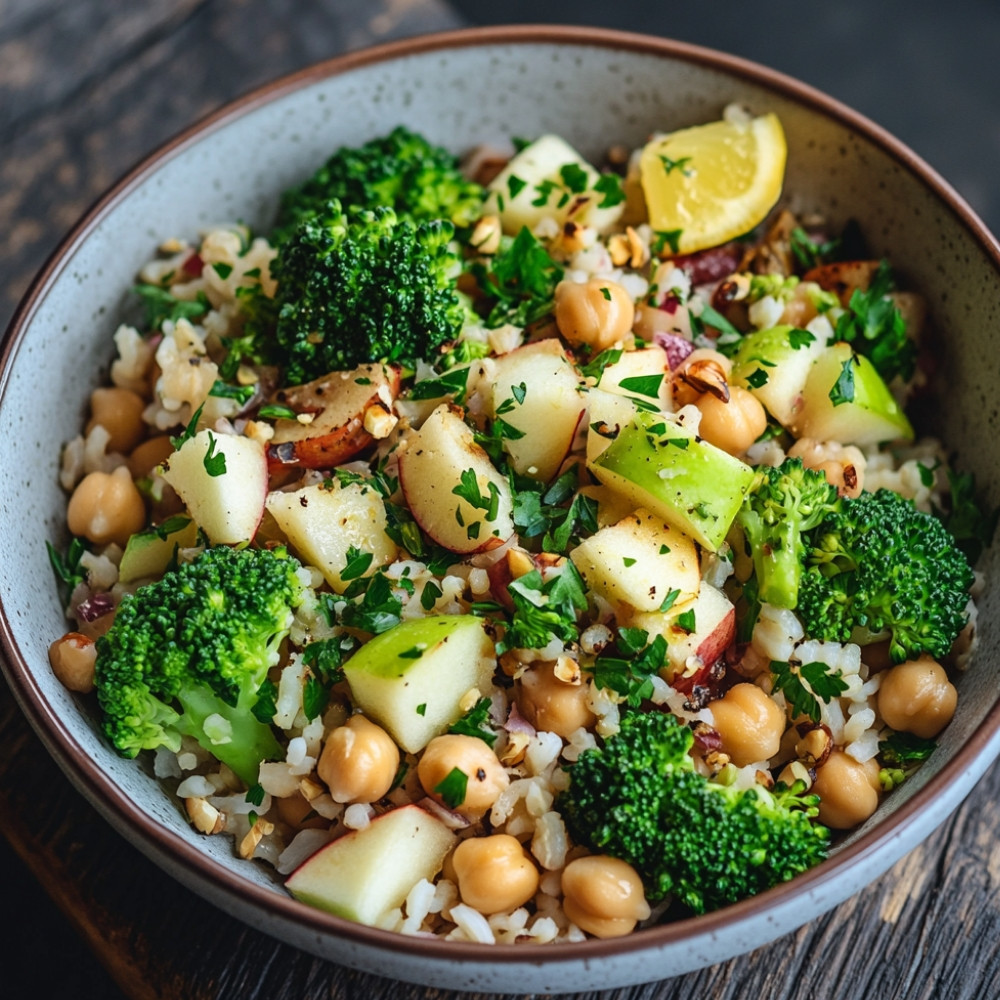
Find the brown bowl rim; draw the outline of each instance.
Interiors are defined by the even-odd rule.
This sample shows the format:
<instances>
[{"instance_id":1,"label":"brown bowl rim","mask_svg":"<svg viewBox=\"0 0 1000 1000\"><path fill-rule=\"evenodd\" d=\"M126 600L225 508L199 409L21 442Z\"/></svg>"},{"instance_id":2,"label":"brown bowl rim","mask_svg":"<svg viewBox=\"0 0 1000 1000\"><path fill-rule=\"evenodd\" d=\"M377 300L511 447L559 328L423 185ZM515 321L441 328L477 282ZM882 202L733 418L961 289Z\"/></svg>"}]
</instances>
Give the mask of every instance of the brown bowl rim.
<instances>
[{"instance_id":1,"label":"brown bowl rim","mask_svg":"<svg viewBox=\"0 0 1000 1000\"><path fill-rule=\"evenodd\" d=\"M361 925L327 914L242 878L169 831L136 806L80 746L46 700L13 640L13 628L0 606L0 642L13 694L47 749L86 798L111 824L136 836L128 838L149 857L188 884L211 886L213 899L228 897L319 935L332 935L370 947L455 963L536 966L590 960L659 948L717 933L834 882L845 868L868 860L905 831L931 805L938 791L968 770L982 770L1000 750L1000 699L995 703L963 748L910 800L832 858L793 880L722 910L645 929L623 938L514 948L410 937ZM15 312L5 334L0 355L0 395L2 399L11 361L30 321L65 262L106 213L160 165L233 119L312 83L365 66L426 52L494 45L563 44L651 54L708 66L765 87L836 120L879 146L938 196L980 243L1000 273L1000 245L962 197L934 168L883 128L841 102L792 77L749 60L695 44L654 36L603 28L543 24L466 28L417 36L339 55L263 84L196 121L142 159L89 208L42 266Z\"/></svg>"}]
</instances>

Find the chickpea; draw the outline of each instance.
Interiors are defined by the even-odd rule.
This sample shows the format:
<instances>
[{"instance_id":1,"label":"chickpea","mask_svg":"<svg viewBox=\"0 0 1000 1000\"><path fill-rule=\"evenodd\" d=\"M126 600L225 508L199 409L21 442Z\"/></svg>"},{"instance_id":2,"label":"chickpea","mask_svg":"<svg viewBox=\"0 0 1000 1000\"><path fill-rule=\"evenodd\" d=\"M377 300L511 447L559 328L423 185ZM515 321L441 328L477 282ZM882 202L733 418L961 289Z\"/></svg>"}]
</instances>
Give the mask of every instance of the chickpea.
<instances>
[{"instance_id":1,"label":"chickpea","mask_svg":"<svg viewBox=\"0 0 1000 1000\"><path fill-rule=\"evenodd\" d=\"M722 749L738 767L769 759L778 753L786 724L785 712L759 687L749 682L737 684L728 690L724 697L711 703L710 708L714 718L714 727L722 739Z\"/></svg>"},{"instance_id":2,"label":"chickpea","mask_svg":"<svg viewBox=\"0 0 1000 1000\"><path fill-rule=\"evenodd\" d=\"M284 823L297 830L305 829L324 828L329 827L329 821L315 812L310 802L302 794L298 792L290 796L276 799L275 802L278 816Z\"/></svg>"},{"instance_id":3,"label":"chickpea","mask_svg":"<svg viewBox=\"0 0 1000 1000\"><path fill-rule=\"evenodd\" d=\"M343 803L370 803L381 799L390 790L399 766L399 750L390 736L379 726L362 715L353 715L345 724L334 729L327 738L317 764L317 775L328 785L333 800Z\"/></svg>"},{"instance_id":4,"label":"chickpea","mask_svg":"<svg viewBox=\"0 0 1000 1000\"><path fill-rule=\"evenodd\" d=\"M69 501L67 515L69 529L74 535L83 536L98 545L114 542L124 547L130 535L142 529L146 519L145 506L127 468L122 466L109 473L96 471L89 474L78 484Z\"/></svg>"},{"instance_id":5,"label":"chickpea","mask_svg":"<svg viewBox=\"0 0 1000 1000\"><path fill-rule=\"evenodd\" d=\"M157 435L146 440L133 449L127 460L129 470L134 479L139 479L150 475L155 467L162 463L173 453L174 448L168 435Z\"/></svg>"},{"instance_id":6,"label":"chickpea","mask_svg":"<svg viewBox=\"0 0 1000 1000\"><path fill-rule=\"evenodd\" d=\"M592 277L583 283L562 280L555 289L555 319L560 333L567 342L574 346L589 346L595 353L605 350L624 338L631 330L634 318L635 308L631 297L625 288L616 282Z\"/></svg>"},{"instance_id":7,"label":"chickpea","mask_svg":"<svg viewBox=\"0 0 1000 1000\"><path fill-rule=\"evenodd\" d=\"M446 734L432 739L425 749L417 768L418 779L427 794L442 802L441 793L435 790L456 769L466 775L467 781L465 796L462 802L447 806L465 816L481 817L493 804L509 783L508 775L492 750L484 741L476 737L457 734Z\"/></svg>"},{"instance_id":8,"label":"chickpea","mask_svg":"<svg viewBox=\"0 0 1000 1000\"><path fill-rule=\"evenodd\" d=\"M517 702L525 717L538 730L553 732L566 739L580 727L591 727L597 719L587 703L588 689L586 684L570 684L559 679L554 672L555 663L539 664L522 675L520 682L520 695Z\"/></svg>"},{"instance_id":9,"label":"chickpea","mask_svg":"<svg viewBox=\"0 0 1000 1000\"><path fill-rule=\"evenodd\" d=\"M49 658L52 669L58 680L69 690L82 693L89 693L94 688L94 668L96 660L96 645L92 639L77 632L70 632L53 642L49 648Z\"/></svg>"},{"instance_id":10,"label":"chickpea","mask_svg":"<svg viewBox=\"0 0 1000 1000\"><path fill-rule=\"evenodd\" d=\"M641 881L635 870L624 861L606 856L592 855L575 859L568 864L562 873L561 884L564 897L563 904L565 915L581 929L599 938L624 936L632 931L638 921L648 918L651 911L646 899Z\"/></svg>"},{"instance_id":11,"label":"chickpea","mask_svg":"<svg viewBox=\"0 0 1000 1000\"><path fill-rule=\"evenodd\" d=\"M117 387L102 387L94 390L90 397L91 417L85 429L88 434L97 425L104 427L110 435L107 451L127 453L137 445L145 433L145 425L142 418L145 403L141 396L129 389Z\"/></svg>"},{"instance_id":12,"label":"chickpea","mask_svg":"<svg viewBox=\"0 0 1000 1000\"><path fill-rule=\"evenodd\" d=\"M489 836L468 838L460 843L451 856L451 865L463 902L486 915L511 911L531 899L537 891L539 883L538 870L516 838L508 834L497 834Z\"/></svg>"},{"instance_id":13,"label":"chickpea","mask_svg":"<svg viewBox=\"0 0 1000 1000\"><path fill-rule=\"evenodd\" d=\"M817 769L815 781L810 791L820 796L818 819L822 824L833 829L849 829L863 822L875 812L879 801L879 765L875 759L860 763L841 750L833 750L823 765Z\"/></svg>"},{"instance_id":14,"label":"chickpea","mask_svg":"<svg viewBox=\"0 0 1000 1000\"><path fill-rule=\"evenodd\" d=\"M924 655L917 659L896 665L883 674L878 694L878 710L883 719L891 728L928 739L937 736L951 720L956 708L957 694L955 687L951 684L944 669L931 657Z\"/></svg>"},{"instance_id":15,"label":"chickpea","mask_svg":"<svg viewBox=\"0 0 1000 1000\"><path fill-rule=\"evenodd\" d=\"M748 390L739 386L730 386L728 403L709 392L701 394L694 403L702 414L698 434L710 443L734 456L742 455L767 427L767 415L760 401Z\"/></svg>"},{"instance_id":16,"label":"chickpea","mask_svg":"<svg viewBox=\"0 0 1000 1000\"><path fill-rule=\"evenodd\" d=\"M856 498L862 493L867 461L863 454L855 445L843 445L835 441L822 442L809 438L799 438L789 450L787 456L801 458L804 467L822 471L830 484L836 487L840 495Z\"/></svg>"}]
</instances>

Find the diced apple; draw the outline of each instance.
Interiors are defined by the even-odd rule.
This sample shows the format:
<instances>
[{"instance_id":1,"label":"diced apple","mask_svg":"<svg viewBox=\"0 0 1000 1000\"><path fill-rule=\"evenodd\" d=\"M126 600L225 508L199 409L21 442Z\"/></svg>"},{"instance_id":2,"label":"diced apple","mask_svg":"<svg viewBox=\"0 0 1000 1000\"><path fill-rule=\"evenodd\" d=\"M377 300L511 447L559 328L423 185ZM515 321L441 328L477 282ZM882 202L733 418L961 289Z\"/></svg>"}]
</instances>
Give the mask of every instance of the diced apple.
<instances>
[{"instance_id":1,"label":"diced apple","mask_svg":"<svg viewBox=\"0 0 1000 1000\"><path fill-rule=\"evenodd\" d=\"M751 332L744 337L734 358L731 378L733 383L748 389L756 396L772 416L784 426L791 426L812 364L826 348L827 338L811 330L802 330L786 325ZM818 324L812 324L816 330L825 329Z\"/></svg>"},{"instance_id":2,"label":"diced apple","mask_svg":"<svg viewBox=\"0 0 1000 1000\"><path fill-rule=\"evenodd\" d=\"M205 533L212 544L238 544L252 539L263 514L268 484L268 468L263 444L251 438L230 434L216 434L206 428L189 438L159 468L163 477L181 498L196 523Z\"/></svg>"},{"instance_id":3,"label":"diced apple","mask_svg":"<svg viewBox=\"0 0 1000 1000\"><path fill-rule=\"evenodd\" d=\"M387 436L379 430L393 426L392 403L399 391L400 371L396 366L368 364L351 371L330 373L309 383L280 390L271 401L294 410L298 418L280 418L275 421L275 433L268 446L268 459L272 466L296 466L309 468L330 469L342 464L367 447L377 438Z\"/></svg>"},{"instance_id":4,"label":"diced apple","mask_svg":"<svg viewBox=\"0 0 1000 1000\"><path fill-rule=\"evenodd\" d=\"M699 590L700 574L698 555L693 540L649 511L640 509L612 526L602 528L582 542L570 553L570 557L589 588L604 598L616 608L622 607L651 612L659 610L669 595L674 592L672 608L682 607L694 599Z\"/></svg>"},{"instance_id":5,"label":"diced apple","mask_svg":"<svg viewBox=\"0 0 1000 1000\"><path fill-rule=\"evenodd\" d=\"M462 699L472 688L484 693L491 687L496 663L494 644L482 619L472 615L441 615L407 620L370 640L345 662L344 670L354 702L376 722L380 723L406 752L417 753L434 737L442 733L462 715Z\"/></svg>"},{"instance_id":6,"label":"diced apple","mask_svg":"<svg viewBox=\"0 0 1000 1000\"><path fill-rule=\"evenodd\" d=\"M504 168L488 185L484 213L499 215L504 232L513 235L525 227L533 230L543 218L552 218L561 223L569 220L592 227L603 233L619 219L625 205L600 207L606 196L595 188L601 178L599 172L562 138L552 134L541 136L512 157Z\"/></svg>"},{"instance_id":7,"label":"diced apple","mask_svg":"<svg viewBox=\"0 0 1000 1000\"><path fill-rule=\"evenodd\" d=\"M350 832L329 843L307 859L292 873L286 883L287 890L301 902L356 922L374 926L391 911L401 906L414 886L423 879L432 880L440 870L446 856L454 845L457 836L443 822L416 805L405 805L374 818L366 828Z\"/></svg>"},{"instance_id":8,"label":"diced apple","mask_svg":"<svg viewBox=\"0 0 1000 1000\"><path fill-rule=\"evenodd\" d=\"M119 566L119 582L124 583L160 577L175 556L177 549L193 547L197 542L197 528L193 519L181 517L167 521L161 525L134 534L129 538Z\"/></svg>"},{"instance_id":9,"label":"diced apple","mask_svg":"<svg viewBox=\"0 0 1000 1000\"><path fill-rule=\"evenodd\" d=\"M605 367L600 378L599 387L605 391L639 399L648 406L652 404L663 410L670 409L669 368L665 348L654 344L635 350L623 352L619 360Z\"/></svg>"},{"instance_id":10,"label":"diced apple","mask_svg":"<svg viewBox=\"0 0 1000 1000\"><path fill-rule=\"evenodd\" d=\"M913 440L914 431L904 412L870 361L862 355L855 354L849 344L841 342L829 346L814 362L802 392L802 405L794 419L793 428L796 434L820 441L832 441L863 446L901 439Z\"/></svg>"},{"instance_id":11,"label":"diced apple","mask_svg":"<svg viewBox=\"0 0 1000 1000\"><path fill-rule=\"evenodd\" d=\"M637 411L637 405L629 398L616 392L606 391L602 388L590 388L587 393L588 411L587 415L588 425L586 448L587 462L595 460L612 442L622 427L631 422Z\"/></svg>"},{"instance_id":12,"label":"diced apple","mask_svg":"<svg viewBox=\"0 0 1000 1000\"><path fill-rule=\"evenodd\" d=\"M409 430L401 439L399 465L400 484L408 507L421 528L437 543L453 552L469 553L497 547L513 534L513 500L507 479L494 468L487 454L475 441L472 433L459 414L445 404L436 408L418 430ZM466 498L474 491L478 493L476 505Z\"/></svg>"},{"instance_id":13,"label":"diced apple","mask_svg":"<svg viewBox=\"0 0 1000 1000\"><path fill-rule=\"evenodd\" d=\"M354 548L373 557L365 572L370 573L396 558L399 549L386 532L386 512L382 496L373 488L361 483L340 485L335 481L308 486L293 492L272 491L267 497L266 507L288 541L304 561L317 567L335 592L342 593L348 585L341 575L349 561L349 549Z\"/></svg>"},{"instance_id":14,"label":"diced apple","mask_svg":"<svg viewBox=\"0 0 1000 1000\"><path fill-rule=\"evenodd\" d=\"M646 508L714 552L721 545L754 478L754 469L720 449L692 435L690 431L662 415L640 411L601 455L587 465L598 480L630 500L636 508Z\"/></svg>"},{"instance_id":15,"label":"diced apple","mask_svg":"<svg viewBox=\"0 0 1000 1000\"><path fill-rule=\"evenodd\" d=\"M735 640L735 609L725 593L702 580L700 589L693 603L681 608L674 607L664 614L657 613L633 615L627 620L630 626L645 629L651 637L661 633L667 640L668 662L661 675L676 689L687 694L696 685L705 683L713 667Z\"/></svg>"},{"instance_id":16,"label":"diced apple","mask_svg":"<svg viewBox=\"0 0 1000 1000\"><path fill-rule=\"evenodd\" d=\"M557 339L546 339L525 345L496 359L494 380L491 393L491 416L501 418L523 436L506 436L503 443L515 472L546 482L554 477L571 449L577 429L586 407L580 379Z\"/></svg>"}]
</instances>

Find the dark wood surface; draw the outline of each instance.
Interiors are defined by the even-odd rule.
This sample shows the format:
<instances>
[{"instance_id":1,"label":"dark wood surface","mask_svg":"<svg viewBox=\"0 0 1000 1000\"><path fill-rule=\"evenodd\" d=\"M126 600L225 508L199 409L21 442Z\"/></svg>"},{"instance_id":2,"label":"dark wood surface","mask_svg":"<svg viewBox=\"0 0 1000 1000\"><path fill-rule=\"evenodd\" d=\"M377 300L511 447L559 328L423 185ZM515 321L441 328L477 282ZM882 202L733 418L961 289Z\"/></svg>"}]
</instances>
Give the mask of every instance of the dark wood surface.
<instances>
[{"instance_id":1,"label":"dark wood surface","mask_svg":"<svg viewBox=\"0 0 1000 1000\"><path fill-rule=\"evenodd\" d=\"M0 329L5 324L31 276L86 205L143 154L193 120L254 85L338 52L384 38L454 26L460 18L436 0L148 0L124 3L119 0L0 0ZM365 998L457 998L461 994L409 986L341 968L264 937L177 885L113 831L59 773L0 681L0 827L9 849L0 850L0 895L5 931L0 937L0 996L8 998L59 996L180 1000L308 1000ZM599 995L624 1000L875 998L1000 998L1000 856L995 843L1000 820L1000 768L993 768L965 804L930 839L864 892L772 945L746 956L679 979Z\"/></svg>"}]
</instances>

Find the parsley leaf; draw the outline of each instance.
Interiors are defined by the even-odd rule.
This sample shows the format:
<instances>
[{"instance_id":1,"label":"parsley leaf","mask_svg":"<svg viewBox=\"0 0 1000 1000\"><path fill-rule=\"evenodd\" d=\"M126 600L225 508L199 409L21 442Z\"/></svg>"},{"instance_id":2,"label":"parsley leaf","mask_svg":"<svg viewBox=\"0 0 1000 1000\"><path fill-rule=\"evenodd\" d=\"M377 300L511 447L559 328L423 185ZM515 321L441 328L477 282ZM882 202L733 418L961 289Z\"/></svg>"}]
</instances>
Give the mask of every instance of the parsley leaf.
<instances>
[{"instance_id":1,"label":"parsley leaf","mask_svg":"<svg viewBox=\"0 0 1000 1000\"><path fill-rule=\"evenodd\" d=\"M439 795L443 803L450 809L455 809L465 801L467 790L468 776L456 766L433 788L433 792Z\"/></svg>"},{"instance_id":2,"label":"parsley leaf","mask_svg":"<svg viewBox=\"0 0 1000 1000\"><path fill-rule=\"evenodd\" d=\"M821 721L820 699L827 704L848 688L839 671L834 672L824 663L814 662L797 665L780 661L772 661L770 666L774 679L774 688L783 692L794 714L808 716L815 724Z\"/></svg>"},{"instance_id":3,"label":"parsley leaf","mask_svg":"<svg viewBox=\"0 0 1000 1000\"><path fill-rule=\"evenodd\" d=\"M221 452L216 451L217 440L210 430L208 434L209 447L203 459L203 464L208 475L214 478L224 475L227 471L225 454Z\"/></svg>"},{"instance_id":4,"label":"parsley leaf","mask_svg":"<svg viewBox=\"0 0 1000 1000\"><path fill-rule=\"evenodd\" d=\"M540 571L533 570L509 583L508 591L515 608L502 640L497 643L498 654L517 648L543 648L554 638L564 642L574 641L578 638L577 612L585 609L587 604L584 584L572 562L568 561L544 583Z\"/></svg>"},{"instance_id":5,"label":"parsley leaf","mask_svg":"<svg viewBox=\"0 0 1000 1000\"><path fill-rule=\"evenodd\" d=\"M193 319L208 313L210 304L204 292L199 292L195 301L179 300L164 287L141 282L132 289L142 298L146 310L145 321L146 329L159 332L164 322L176 322L181 319Z\"/></svg>"},{"instance_id":6,"label":"parsley leaf","mask_svg":"<svg viewBox=\"0 0 1000 1000\"><path fill-rule=\"evenodd\" d=\"M478 700L475 706L453 724L449 729L449 733L472 736L481 739L492 748L497 740L497 735L490 727L490 711L491 703L490 699L485 697Z\"/></svg>"},{"instance_id":7,"label":"parsley leaf","mask_svg":"<svg viewBox=\"0 0 1000 1000\"><path fill-rule=\"evenodd\" d=\"M592 669L595 685L599 688L612 690L626 698L630 706L637 707L653 694L652 677L666 665L667 643L663 635L658 635L646 646L648 635L643 629L621 629L614 649L611 655L602 654L595 659Z\"/></svg>"},{"instance_id":8,"label":"parsley leaf","mask_svg":"<svg viewBox=\"0 0 1000 1000\"><path fill-rule=\"evenodd\" d=\"M841 373L828 394L831 401L835 407L853 401L855 397L855 387L854 370L855 359L853 353L842 365Z\"/></svg>"}]
</instances>

